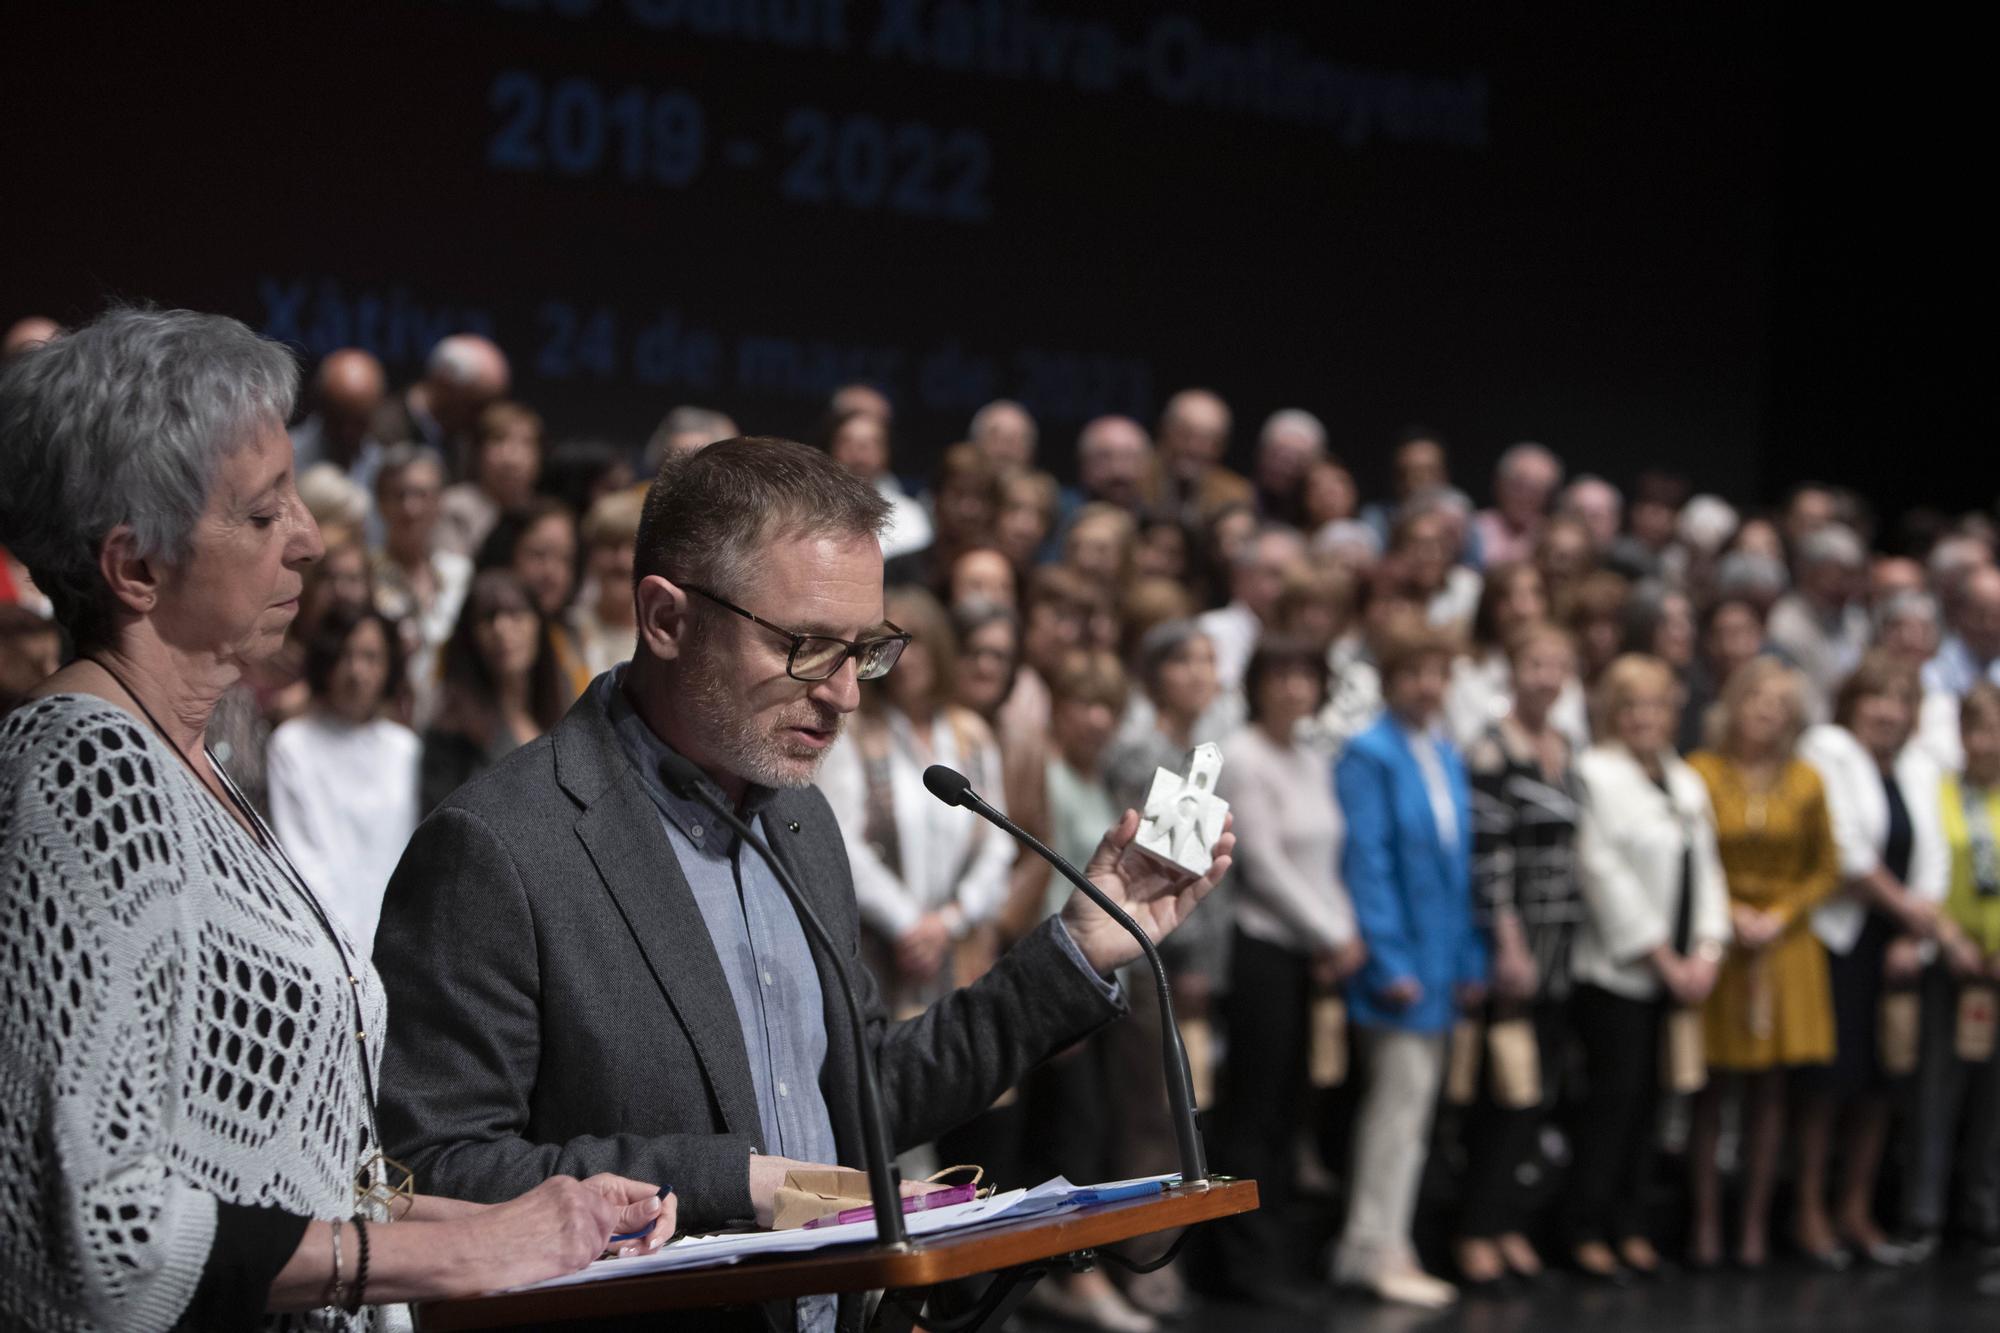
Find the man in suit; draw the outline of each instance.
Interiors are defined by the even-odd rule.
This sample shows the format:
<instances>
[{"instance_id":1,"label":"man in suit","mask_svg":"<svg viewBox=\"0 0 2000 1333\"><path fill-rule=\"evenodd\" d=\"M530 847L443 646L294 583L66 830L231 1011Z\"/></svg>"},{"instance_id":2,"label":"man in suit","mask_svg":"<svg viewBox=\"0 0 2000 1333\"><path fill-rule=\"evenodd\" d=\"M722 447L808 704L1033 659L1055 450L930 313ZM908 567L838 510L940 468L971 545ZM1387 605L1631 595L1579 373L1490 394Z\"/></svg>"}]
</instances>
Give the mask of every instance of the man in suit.
<instances>
[{"instance_id":1,"label":"man in suit","mask_svg":"<svg viewBox=\"0 0 2000 1333\"><path fill-rule=\"evenodd\" d=\"M381 1111L384 1139L430 1190L481 1200L511 1197L518 1183L619 1168L676 1187L683 1224L694 1231L741 1219L769 1225L774 1191L796 1163L863 1160L855 1093L858 1058L827 959L816 957L770 870L700 805L668 791L658 765L670 751L685 757L763 835L836 938L872 1016L867 1033L896 1150L926 1141L977 1113L1035 1064L1124 1012L1109 973L1138 954L1136 943L1084 898L1025 938L981 980L906 1023L886 1023L858 956L858 912L841 834L811 779L868 679L892 666L904 639L883 617L880 494L820 453L782 440L737 439L668 460L649 494L635 561L638 639L632 663L598 678L558 726L455 794L420 826L388 890L375 957L392 1002ZM1204 879L1171 878L1141 855L1119 864L1138 821L1127 811L1085 871L1157 937L1168 933L1227 870L1230 834ZM832 1301L801 1303L801 1327L833 1328ZM777 1328L792 1324L790 1305L765 1311ZM852 1326L859 1305L842 1303L840 1325Z\"/></svg>"},{"instance_id":2,"label":"man in suit","mask_svg":"<svg viewBox=\"0 0 2000 1333\"><path fill-rule=\"evenodd\" d=\"M1161 486L1160 507L1181 519L1192 530L1199 530L1214 513L1232 504L1254 504L1255 492L1250 480L1224 465L1232 423L1230 409L1219 396L1205 389L1185 389L1173 395L1163 409L1157 433Z\"/></svg>"}]
</instances>

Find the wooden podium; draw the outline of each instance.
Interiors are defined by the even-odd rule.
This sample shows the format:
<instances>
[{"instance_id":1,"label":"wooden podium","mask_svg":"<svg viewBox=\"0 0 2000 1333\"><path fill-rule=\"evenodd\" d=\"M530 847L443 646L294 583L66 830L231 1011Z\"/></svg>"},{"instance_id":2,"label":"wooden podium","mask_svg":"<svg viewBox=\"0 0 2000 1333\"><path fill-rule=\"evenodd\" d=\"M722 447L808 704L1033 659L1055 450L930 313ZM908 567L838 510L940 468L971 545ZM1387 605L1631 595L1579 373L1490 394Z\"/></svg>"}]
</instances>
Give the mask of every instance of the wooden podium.
<instances>
[{"instance_id":1,"label":"wooden podium","mask_svg":"<svg viewBox=\"0 0 2000 1333\"><path fill-rule=\"evenodd\" d=\"M871 1245L701 1269L693 1269L536 1291L432 1302L417 1307L418 1328L426 1331L500 1328L686 1309L749 1305L801 1296L875 1290L910 1291L981 1274L1005 1274L1001 1299L987 1317L1003 1316L1026 1292L1044 1262L1156 1233L1252 1211L1259 1205L1254 1181L1215 1181L1203 1187L1174 1189L1154 1198L1116 1202L960 1233L914 1238L907 1253L884 1253Z\"/></svg>"}]
</instances>

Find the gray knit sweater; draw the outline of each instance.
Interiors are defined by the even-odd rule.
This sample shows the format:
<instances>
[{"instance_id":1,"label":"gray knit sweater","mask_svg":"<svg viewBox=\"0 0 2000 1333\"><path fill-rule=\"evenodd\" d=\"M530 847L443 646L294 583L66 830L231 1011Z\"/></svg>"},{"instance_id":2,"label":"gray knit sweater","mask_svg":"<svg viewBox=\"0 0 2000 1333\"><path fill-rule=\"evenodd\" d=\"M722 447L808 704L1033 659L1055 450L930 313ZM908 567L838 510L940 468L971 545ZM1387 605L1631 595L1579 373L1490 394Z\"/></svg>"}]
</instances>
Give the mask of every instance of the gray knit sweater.
<instances>
[{"instance_id":1,"label":"gray knit sweater","mask_svg":"<svg viewBox=\"0 0 2000 1333\"><path fill-rule=\"evenodd\" d=\"M0 1326L59 1330L174 1329L198 1285L215 1233L218 1203L265 1206L324 1220L353 1213L353 1181L366 1153L368 1112L357 1047L377 1055L387 1007L372 969L363 978L366 1042L358 1044L346 963L296 889L160 740L122 711L86 696L59 695L28 703L0 722ZM319 1326L317 1315L270 1325Z\"/></svg>"}]
</instances>

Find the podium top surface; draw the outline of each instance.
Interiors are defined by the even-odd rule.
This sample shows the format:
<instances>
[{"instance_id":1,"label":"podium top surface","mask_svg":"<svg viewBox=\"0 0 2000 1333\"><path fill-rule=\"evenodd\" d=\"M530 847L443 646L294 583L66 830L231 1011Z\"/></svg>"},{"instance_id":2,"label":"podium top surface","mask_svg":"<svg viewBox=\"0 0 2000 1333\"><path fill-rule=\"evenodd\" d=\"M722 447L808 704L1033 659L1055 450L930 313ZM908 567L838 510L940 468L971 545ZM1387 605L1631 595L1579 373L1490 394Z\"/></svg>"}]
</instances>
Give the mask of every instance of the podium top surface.
<instances>
[{"instance_id":1,"label":"podium top surface","mask_svg":"<svg viewBox=\"0 0 2000 1333\"><path fill-rule=\"evenodd\" d=\"M691 1269L535 1291L428 1302L418 1308L419 1326L427 1331L517 1327L545 1322L753 1304L822 1293L919 1288L1251 1211L1259 1205L1254 1181L1223 1181L1192 1189L1178 1188L1153 1198L1110 1203L973 1230L914 1239L907 1253L887 1253L870 1244L705 1269Z\"/></svg>"}]
</instances>

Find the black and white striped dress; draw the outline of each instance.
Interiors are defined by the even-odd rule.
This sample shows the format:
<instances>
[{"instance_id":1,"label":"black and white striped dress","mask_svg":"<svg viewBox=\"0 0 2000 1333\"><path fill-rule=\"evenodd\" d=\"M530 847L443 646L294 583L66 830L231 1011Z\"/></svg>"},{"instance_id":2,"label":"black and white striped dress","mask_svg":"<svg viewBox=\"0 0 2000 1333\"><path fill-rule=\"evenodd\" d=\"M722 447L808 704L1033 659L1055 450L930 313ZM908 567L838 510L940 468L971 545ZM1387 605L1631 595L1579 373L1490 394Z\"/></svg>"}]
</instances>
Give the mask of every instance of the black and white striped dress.
<instances>
[{"instance_id":1,"label":"black and white striped dress","mask_svg":"<svg viewBox=\"0 0 2000 1333\"><path fill-rule=\"evenodd\" d=\"M1510 909L1518 916L1541 983L1538 1000L1560 1000L1569 993L1571 942L1586 912L1578 889L1575 856L1578 787L1568 762L1555 782L1546 777L1538 758L1497 723L1467 749L1466 760L1471 781L1474 828L1473 873L1475 904L1482 927L1490 931L1498 914Z\"/></svg>"}]
</instances>

